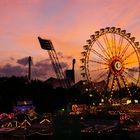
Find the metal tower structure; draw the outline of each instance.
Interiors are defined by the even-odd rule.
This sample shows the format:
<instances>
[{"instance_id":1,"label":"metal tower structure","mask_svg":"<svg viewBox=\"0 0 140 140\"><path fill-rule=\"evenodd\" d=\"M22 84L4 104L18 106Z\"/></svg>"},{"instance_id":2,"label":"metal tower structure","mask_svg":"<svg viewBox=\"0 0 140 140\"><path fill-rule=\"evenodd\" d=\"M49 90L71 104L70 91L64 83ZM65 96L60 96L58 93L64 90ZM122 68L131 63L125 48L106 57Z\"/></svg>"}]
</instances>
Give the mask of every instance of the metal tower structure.
<instances>
[{"instance_id":1,"label":"metal tower structure","mask_svg":"<svg viewBox=\"0 0 140 140\"><path fill-rule=\"evenodd\" d=\"M51 60L51 62L53 66L56 76L59 81L61 86L64 88L69 88L70 86L69 82L67 81L66 81L64 73L60 64L59 60L57 56L57 54L51 40L45 39L40 38L42 37L38 37L38 39L42 49L44 49L48 51L49 56Z\"/></svg>"},{"instance_id":2,"label":"metal tower structure","mask_svg":"<svg viewBox=\"0 0 140 140\"><path fill-rule=\"evenodd\" d=\"M28 67L28 79L30 82L31 78L31 67L32 59L30 55L28 58L29 69Z\"/></svg>"},{"instance_id":3,"label":"metal tower structure","mask_svg":"<svg viewBox=\"0 0 140 140\"><path fill-rule=\"evenodd\" d=\"M73 59L72 64L72 69L69 69L65 71L66 75L66 80L67 78L70 84L71 85L75 84L75 73L74 66L76 61L77 60Z\"/></svg>"},{"instance_id":4,"label":"metal tower structure","mask_svg":"<svg viewBox=\"0 0 140 140\"><path fill-rule=\"evenodd\" d=\"M73 58L72 65L73 77L73 81L75 84L75 71L74 66L76 62L75 58L74 60Z\"/></svg>"}]
</instances>

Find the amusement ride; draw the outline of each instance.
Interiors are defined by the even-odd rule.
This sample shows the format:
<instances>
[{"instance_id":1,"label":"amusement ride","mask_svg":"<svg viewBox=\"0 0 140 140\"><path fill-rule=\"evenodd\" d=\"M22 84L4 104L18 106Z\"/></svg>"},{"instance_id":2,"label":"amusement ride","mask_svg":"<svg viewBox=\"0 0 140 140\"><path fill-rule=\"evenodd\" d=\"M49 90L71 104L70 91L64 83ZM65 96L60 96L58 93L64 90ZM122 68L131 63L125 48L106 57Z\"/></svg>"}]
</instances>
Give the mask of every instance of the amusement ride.
<instances>
[{"instance_id":1,"label":"amusement ride","mask_svg":"<svg viewBox=\"0 0 140 140\"><path fill-rule=\"evenodd\" d=\"M126 30L122 30L121 28L111 27L101 28L98 32L97 30L92 36L91 34L90 39L86 40L86 45L83 46L84 51L82 53L81 51L82 58L80 59L82 63L81 67L81 75L83 78L84 84L88 85L87 86L87 91L91 90L92 89L96 90L105 100L111 102L116 91L120 91L125 90L124 92L127 92L127 95L131 97L132 94L130 88L133 85L138 88L134 88L136 93L140 84L140 55L139 50L140 52L139 42L135 42L135 37L131 36L131 33L127 33Z\"/></svg>"}]
</instances>

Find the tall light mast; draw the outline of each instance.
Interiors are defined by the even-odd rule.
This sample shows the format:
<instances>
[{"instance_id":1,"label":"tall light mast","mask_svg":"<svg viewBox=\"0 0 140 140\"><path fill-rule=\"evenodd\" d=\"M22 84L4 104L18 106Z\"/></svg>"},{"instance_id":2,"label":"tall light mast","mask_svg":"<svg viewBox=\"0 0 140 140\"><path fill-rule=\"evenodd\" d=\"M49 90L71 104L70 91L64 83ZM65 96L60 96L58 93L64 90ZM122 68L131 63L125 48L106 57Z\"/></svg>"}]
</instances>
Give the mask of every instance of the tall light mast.
<instances>
[{"instance_id":1,"label":"tall light mast","mask_svg":"<svg viewBox=\"0 0 140 140\"><path fill-rule=\"evenodd\" d=\"M31 64L32 60L30 55L28 58L28 65L29 63L28 72L28 79L30 82L31 78Z\"/></svg>"},{"instance_id":2,"label":"tall light mast","mask_svg":"<svg viewBox=\"0 0 140 140\"><path fill-rule=\"evenodd\" d=\"M70 86L69 82L66 81L64 73L60 64L59 60L57 56L57 54L55 50L51 40L45 39L40 38L42 37L38 37L38 39L42 49L47 50L50 58L51 60L51 62L53 66L56 76L59 81L61 86L64 88L69 88Z\"/></svg>"}]
</instances>

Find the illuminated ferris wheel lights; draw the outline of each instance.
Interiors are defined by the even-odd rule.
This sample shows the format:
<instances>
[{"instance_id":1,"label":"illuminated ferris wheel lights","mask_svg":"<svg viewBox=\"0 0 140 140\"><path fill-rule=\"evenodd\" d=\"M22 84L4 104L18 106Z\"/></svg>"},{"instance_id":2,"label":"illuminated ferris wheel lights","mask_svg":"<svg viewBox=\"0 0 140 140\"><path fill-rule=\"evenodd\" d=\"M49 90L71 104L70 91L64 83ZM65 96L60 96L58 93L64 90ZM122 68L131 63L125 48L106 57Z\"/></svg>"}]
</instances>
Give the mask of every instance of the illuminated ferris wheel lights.
<instances>
[{"instance_id":1,"label":"illuminated ferris wheel lights","mask_svg":"<svg viewBox=\"0 0 140 140\"><path fill-rule=\"evenodd\" d=\"M89 97L93 97L93 94L89 94Z\"/></svg>"},{"instance_id":2,"label":"illuminated ferris wheel lights","mask_svg":"<svg viewBox=\"0 0 140 140\"><path fill-rule=\"evenodd\" d=\"M84 80L82 83L84 85L85 85L87 81Z\"/></svg>"},{"instance_id":3,"label":"illuminated ferris wheel lights","mask_svg":"<svg viewBox=\"0 0 140 140\"><path fill-rule=\"evenodd\" d=\"M104 99L101 99L102 104L104 101Z\"/></svg>"},{"instance_id":4,"label":"illuminated ferris wheel lights","mask_svg":"<svg viewBox=\"0 0 140 140\"><path fill-rule=\"evenodd\" d=\"M89 91L88 87L87 89L86 87L85 91Z\"/></svg>"}]
</instances>

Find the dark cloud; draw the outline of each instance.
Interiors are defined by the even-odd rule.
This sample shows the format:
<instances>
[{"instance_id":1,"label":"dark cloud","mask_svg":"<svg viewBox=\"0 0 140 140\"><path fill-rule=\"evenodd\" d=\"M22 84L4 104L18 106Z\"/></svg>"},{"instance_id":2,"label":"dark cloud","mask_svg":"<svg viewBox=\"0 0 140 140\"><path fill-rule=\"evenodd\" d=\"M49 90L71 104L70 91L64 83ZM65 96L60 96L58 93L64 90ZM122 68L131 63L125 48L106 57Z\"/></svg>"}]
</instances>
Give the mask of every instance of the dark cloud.
<instances>
[{"instance_id":1,"label":"dark cloud","mask_svg":"<svg viewBox=\"0 0 140 140\"><path fill-rule=\"evenodd\" d=\"M42 61L36 62L36 64L34 66L39 69L46 69L46 71L51 70L52 70L52 65L50 61L51 60L46 59L44 60L40 60Z\"/></svg>"},{"instance_id":2,"label":"dark cloud","mask_svg":"<svg viewBox=\"0 0 140 140\"><path fill-rule=\"evenodd\" d=\"M63 69L66 69L64 70L68 69L69 65L71 65L72 61L74 58L71 56L67 56L63 55L63 53L62 52L58 52L57 55L60 63Z\"/></svg>"},{"instance_id":3,"label":"dark cloud","mask_svg":"<svg viewBox=\"0 0 140 140\"><path fill-rule=\"evenodd\" d=\"M33 73L33 77L35 77L36 76L41 78L42 79L48 79L50 77L56 77L55 70L54 72L53 66L50 59L44 59L46 60L42 60L38 62L33 66L33 71L35 72L35 76ZM60 62L60 64L62 68L64 72L66 68L67 69L68 66L67 63L62 62L61 64Z\"/></svg>"},{"instance_id":4,"label":"dark cloud","mask_svg":"<svg viewBox=\"0 0 140 140\"><path fill-rule=\"evenodd\" d=\"M68 68L68 64L64 62L60 63L60 64L62 68L63 69L67 69Z\"/></svg>"},{"instance_id":5,"label":"dark cloud","mask_svg":"<svg viewBox=\"0 0 140 140\"><path fill-rule=\"evenodd\" d=\"M50 59L44 59L46 60L42 60L35 63L31 65L31 78L34 79L38 79L45 80L49 78L50 77L56 77L55 71L54 70ZM15 62L17 62L17 65L15 66L11 64L7 64L0 68L0 75L3 76L9 76L7 77L14 76L27 76L28 74L28 67L26 66L28 63L28 57L23 58L19 59ZM64 72L68 67L67 63L63 62L61 63L60 64L62 68Z\"/></svg>"},{"instance_id":6,"label":"dark cloud","mask_svg":"<svg viewBox=\"0 0 140 140\"><path fill-rule=\"evenodd\" d=\"M50 60L46 59L45 60L41 60L41 61L35 63L35 65L33 65L32 70L32 77L45 80L48 79L48 78L53 76L54 78L55 74L53 70L52 63L51 65Z\"/></svg>"},{"instance_id":7,"label":"dark cloud","mask_svg":"<svg viewBox=\"0 0 140 140\"><path fill-rule=\"evenodd\" d=\"M46 69L48 72L48 70L52 70L53 66L51 62L51 60L45 59L46 60L42 60L36 63L35 66L41 68L42 67ZM68 67L67 63L63 62L60 63L61 62L59 62L61 66L63 68L61 69L66 69Z\"/></svg>"},{"instance_id":8,"label":"dark cloud","mask_svg":"<svg viewBox=\"0 0 140 140\"><path fill-rule=\"evenodd\" d=\"M11 64L7 64L1 68L0 69L0 75L3 76L9 76L7 77L12 76L14 75L15 76L25 76L27 72L26 73L26 69L21 67L22 66L12 66Z\"/></svg>"},{"instance_id":9,"label":"dark cloud","mask_svg":"<svg viewBox=\"0 0 140 140\"><path fill-rule=\"evenodd\" d=\"M49 70L44 67L38 67L34 66L32 69L31 75L31 79L35 79L46 80L50 77L55 77L56 76L53 69L50 68Z\"/></svg>"},{"instance_id":10,"label":"dark cloud","mask_svg":"<svg viewBox=\"0 0 140 140\"><path fill-rule=\"evenodd\" d=\"M17 63L25 66L27 65L29 61L29 57L25 57L23 58L19 59L18 58Z\"/></svg>"},{"instance_id":11,"label":"dark cloud","mask_svg":"<svg viewBox=\"0 0 140 140\"><path fill-rule=\"evenodd\" d=\"M4 76L8 77L15 76L27 76L28 74L28 68L26 67L24 67L20 65L14 66L10 64L6 64L6 65L0 68L0 76ZM31 78L34 79L34 78L37 79L43 79L48 77L47 73L48 73L46 70L46 68L42 66L42 67L33 66L32 68L31 66Z\"/></svg>"}]
</instances>

